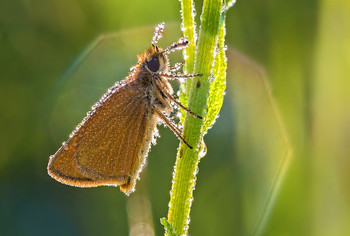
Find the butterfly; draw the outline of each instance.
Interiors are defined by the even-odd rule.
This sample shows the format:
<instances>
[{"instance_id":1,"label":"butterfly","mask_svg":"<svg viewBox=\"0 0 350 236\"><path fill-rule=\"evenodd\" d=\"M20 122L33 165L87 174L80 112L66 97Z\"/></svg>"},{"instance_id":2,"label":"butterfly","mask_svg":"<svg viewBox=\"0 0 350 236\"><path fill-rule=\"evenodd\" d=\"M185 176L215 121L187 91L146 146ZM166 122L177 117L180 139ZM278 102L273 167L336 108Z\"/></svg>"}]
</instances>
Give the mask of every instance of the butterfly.
<instances>
[{"instance_id":1,"label":"butterfly","mask_svg":"<svg viewBox=\"0 0 350 236\"><path fill-rule=\"evenodd\" d=\"M156 28L151 47L144 52L138 55L138 62L124 80L112 86L92 108L88 114L72 133L69 138L58 150L55 154L50 157L47 169L50 176L61 183L78 187L93 187L106 185L117 186L127 195L134 191L136 182L143 167L151 145L157 137L156 125L163 123L171 129L175 134L188 148L192 148L181 135L182 131L171 119L169 115L173 110L173 104L186 111L198 119L203 118L195 114L189 109L185 107L173 97L173 89L168 80L201 76L201 74L173 74L185 63L179 63L170 68L168 54L176 50L180 50L186 47L189 42L185 39L181 39L164 50L156 45L162 36L165 24L161 23Z\"/></svg>"}]
</instances>

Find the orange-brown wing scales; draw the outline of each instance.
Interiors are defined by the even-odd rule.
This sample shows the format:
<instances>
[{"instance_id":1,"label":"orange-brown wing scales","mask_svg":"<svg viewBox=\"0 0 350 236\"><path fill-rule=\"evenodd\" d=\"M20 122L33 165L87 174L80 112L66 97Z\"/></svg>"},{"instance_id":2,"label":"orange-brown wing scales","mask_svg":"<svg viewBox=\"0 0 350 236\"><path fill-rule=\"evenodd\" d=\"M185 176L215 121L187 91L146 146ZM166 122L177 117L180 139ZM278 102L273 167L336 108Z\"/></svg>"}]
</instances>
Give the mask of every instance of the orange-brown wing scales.
<instances>
[{"instance_id":1,"label":"orange-brown wing scales","mask_svg":"<svg viewBox=\"0 0 350 236\"><path fill-rule=\"evenodd\" d=\"M122 87L108 99L104 101L90 117L86 120L84 124L57 152L50 160L48 168L51 176L61 182L70 185L82 187L90 187L104 185L120 185L123 191L127 192L133 189L137 175L141 168L140 163L144 158L141 152L147 137L152 130L148 129L149 123L153 116L149 109L147 102L143 97L143 89L135 86L126 85Z\"/></svg>"},{"instance_id":2,"label":"orange-brown wing scales","mask_svg":"<svg viewBox=\"0 0 350 236\"><path fill-rule=\"evenodd\" d=\"M77 149L76 153L78 162L78 167L85 171L87 175L91 175L95 177L99 176L103 179L110 177L128 176L132 175L135 168L135 162L137 161L141 151L140 148L140 143L138 143L138 136L145 137L146 135L147 122L148 118L146 113L142 114L145 110L135 106L130 106L127 116L121 117L116 117L107 121L108 127L107 129L100 128L97 126L93 129L99 134L96 136L105 140L96 142L96 137L83 137L81 143L86 145L80 145ZM90 147L84 147L88 145Z\"/></svg>"},{"instance_id":3,"label":"orange-brown wing scales","mask_svg":"<svg viewBox=\"0 0 350 236\"><path fill-rule=\"evenodd\" d=\"M126 183L120 186L121 190L125 192L129 192L132 191L135 185L138 174L141 170L144 160L145 156L142 152L143 146L146 141L146 139L149 134L149 132L153 133L153 130L148 130L150 121L153 118L149 117L145 119L144 115L138 115L140 116L135 116L133 121L130 124L134 122L137 126L133 125L134 130L127 135L123 141L123 142L127 142L128 146L125 158L133 161L128 165L123 168L131 167L129 174L130 178ZM147 153L149 147L147 147ZM122 152L126 152L123 149ZM135 158L129 158L131 157L137 157Z\"/></svg>"}]
</instances>

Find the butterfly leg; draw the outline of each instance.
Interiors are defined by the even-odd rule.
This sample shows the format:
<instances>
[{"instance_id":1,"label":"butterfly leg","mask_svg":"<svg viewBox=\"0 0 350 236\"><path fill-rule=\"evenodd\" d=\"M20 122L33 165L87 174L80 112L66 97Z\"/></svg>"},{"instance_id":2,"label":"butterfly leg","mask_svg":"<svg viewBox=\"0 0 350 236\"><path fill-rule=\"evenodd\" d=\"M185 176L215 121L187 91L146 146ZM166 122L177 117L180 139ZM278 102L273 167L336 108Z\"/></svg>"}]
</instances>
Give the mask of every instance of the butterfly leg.
<instances>
[{"instance_id":1,"label":"butterfly leg","mask_svg":"<svg viewBox=\"0 0 350 236\"><path fill-rule=\"evenodd\" d=\"M175 134L179 139L191 149L192 149L192 145L191 147L184 139L181 134L182 131L175 125L173 121L172 121L160 111L157 109L155 109L155 111L157 114L164 122Z\"/></svg>"},{"instance_id":2,"label":"butterfly leg","mask_svg":"<svg viewBox=\"0 0 350 236\"><path fill-rule=\"evenodd\" d=\"M172 66L169 70L171 72L175 72L179 70L180 68L181 70L181 68L185 63L185 61L184 61L180 63L176 63L173 68Z\"/></svg>"},{"instance_id":3,"label":"butterfly leg","mask_svg":"<svg viewBox=\"0 0 350 236\"><path fill-rule=\"evenodd\" d=\"M202 117L194 113L188 108L184 106L174 98L171 94L166 91L163 91L164 94L178 106L189 113L196 118L203 119Z\"/></svg>"}]
</instances>

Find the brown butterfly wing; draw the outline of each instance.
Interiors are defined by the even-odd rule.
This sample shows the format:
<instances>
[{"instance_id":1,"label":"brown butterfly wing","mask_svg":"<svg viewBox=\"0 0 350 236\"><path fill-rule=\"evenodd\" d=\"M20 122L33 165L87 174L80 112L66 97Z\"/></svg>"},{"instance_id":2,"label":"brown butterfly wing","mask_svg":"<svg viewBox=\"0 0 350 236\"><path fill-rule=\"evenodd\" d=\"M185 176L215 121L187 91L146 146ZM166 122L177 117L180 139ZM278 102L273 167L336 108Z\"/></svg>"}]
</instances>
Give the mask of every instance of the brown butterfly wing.
<instances>
[{"instance_id":1,"label":"brown butterfly wing","mask_svg":"<svg viewBox=\"0 0 350 236\"><path fill-rule=\"evenodd\" d=\"M147 100L144 95L144 88L132 81L116 87L115 87L97 107L94 113L86 118L86 120L70 139L50 159L48 170L50 175L60 182L70 185L82 187L91 187L103 185L120 185L122 191L127 193L131 191L135 184L135 180L140 170L148 151L150 142L155 125L156 118L151 111Z\"/></svg>"}]
</instances>

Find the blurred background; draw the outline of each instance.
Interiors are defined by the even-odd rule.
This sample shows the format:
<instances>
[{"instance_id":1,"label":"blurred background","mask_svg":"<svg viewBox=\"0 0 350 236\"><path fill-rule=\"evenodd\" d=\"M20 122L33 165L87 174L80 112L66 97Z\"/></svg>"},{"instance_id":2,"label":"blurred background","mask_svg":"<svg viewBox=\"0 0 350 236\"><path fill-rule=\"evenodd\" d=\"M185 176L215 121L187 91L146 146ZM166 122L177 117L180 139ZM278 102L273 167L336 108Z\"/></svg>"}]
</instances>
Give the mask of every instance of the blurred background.
<instances>
[{"instance_id":1,"label":"blurred background","mask_svg":"<svg viewBox=\"0 0 350 236\"><path fill-rule=\"evenodd\" d=\"M350 235L350 151L350 4L348 0L272 1L241 0L227 14L228 75L226 96L220 117L205 138L208 154L201 161L191 214L189 235ZM108 187L81 189L60 184L49 177L46 170L48 159L56 151L89 109L110 86L127 75L130 67L136 63L136 55L150 45L155 25L164 21L166 25L164 37L158 44L164 47L180 38L180 1L143 1L21 0L8 1L0 0L0 235L162 235L164 231L158 220L167 216L169 194L178 141L174 134L163 126L159 127L161 137L148 155L148 162L136 186L136 192L127 198L118 188ZM201 1L195 1L198 21L201 10ZM172 56L172 63L182 61L179 53Z\"/></svg>"}]
</instances>

